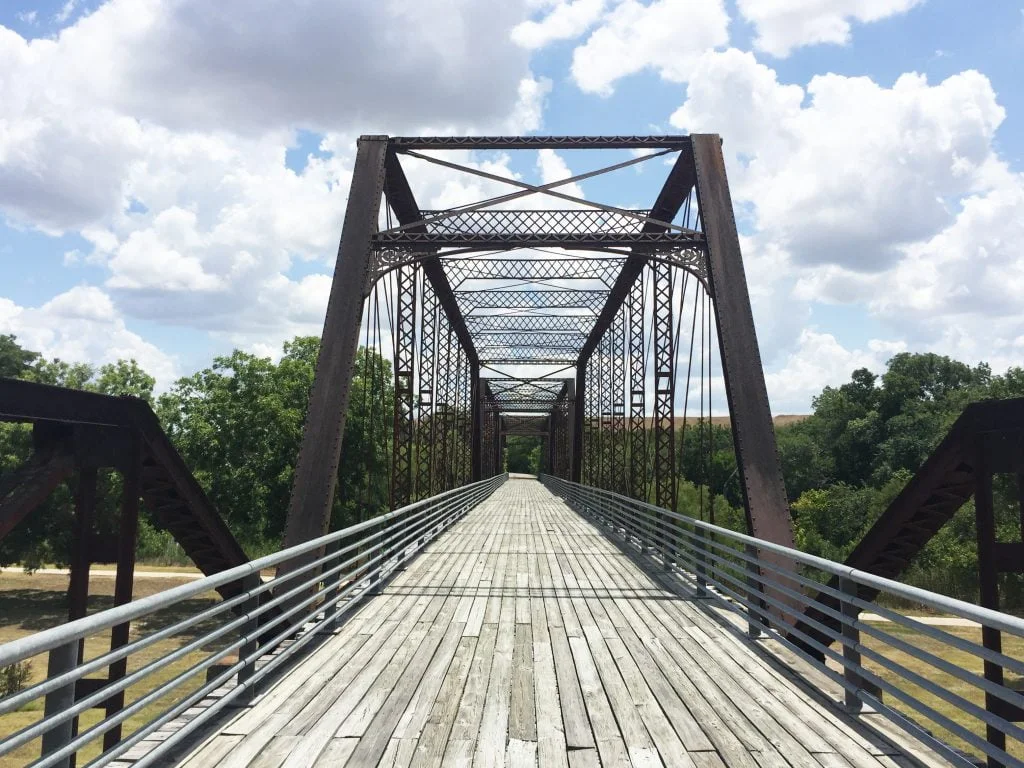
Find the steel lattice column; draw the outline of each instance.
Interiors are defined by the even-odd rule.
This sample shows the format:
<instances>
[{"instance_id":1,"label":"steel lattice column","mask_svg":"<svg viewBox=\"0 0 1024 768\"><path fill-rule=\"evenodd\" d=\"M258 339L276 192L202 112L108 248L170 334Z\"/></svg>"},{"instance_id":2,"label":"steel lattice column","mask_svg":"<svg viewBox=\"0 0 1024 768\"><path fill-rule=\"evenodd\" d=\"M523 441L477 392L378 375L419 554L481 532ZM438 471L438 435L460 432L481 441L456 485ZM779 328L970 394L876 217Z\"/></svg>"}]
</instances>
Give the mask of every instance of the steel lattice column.
<instances>
[{"instance_id":1,"label":"steel lattice column","mask_svg":"<svg viewBox=\"0 0 1024 768\"><path fill-rule=\"evenodd\" d=\"M415 416L414 407L417 285L417 267L403 266L394 271L396 287L394 353L395 401L392 455L391 509L408 505L412 501L413 489L413 456Z\"/></svg>"},{"instance_id":2,"label":"steel lattice column","mask_svg":"<svg viewBox=\"0 0 1024 768\"><path fill-rule=\"evenodd\" d=\"M629 314L629 363L630 385L629 446L630 463L629 484L629 492L635 498L647 501L647 468L645 419L646 397L645 303L643 273L635 282L631 289L628 306Z\"/></svg>"},{"instance_id":3,"label":"steel lattice column","mask_svg":"<svg viewBox=\"0 0 1024 768\"><path fill-rule=\"evenodd\" d=\"M456 363L454 375L453 398L454 403L449 415L449 451L446 464L450 470L450 480L449 487L456 487L462 484L462 460L464 444L464 437L462 426L464 409L463 390L463 379L465 372L466 361L463 348L456 342Z\"/></svg>"},{"instance_id":4,"label":"steel lattice column","mask_svg":"<svg viewBox=\"0 0 1024 768\"><path fill-rule=\"evenodd\" d=\"M595 377L594 370L597 364L593 357L586 364L583 404L583 412L584 416L582 426L583 437L582 468L582 482L587 485L596 485L595 469L595 445L596 435L594 427L595 395Z\"/></svg>"},{"instance_id":5,"label":"steel lattice column","mask_svg":"<svg viewBox=\"0 0 1024 768\"><path fill-rule=\"evenodd\" d=\"M601 346L600 387L600 429L601 433L600 448L600 487L610 490L614 489L614 478L619 469L613 465L613 457L612 402L613 396L612 385L613 373L612 358L613 354L612 345L613 328L609 328L602 340Z\"/></svg>"},{"instance_id":6,"label":"steel lattice column","mask_svg":"<svg viewBox=\"0 0 1024 768\"><path fill-rule=\"evenodd\" d=\"M434 494L433 454L436 436L436 421L434 413L435 361L435 343L438 325L438 315L436 295L424 279L422 283L422 302L420 340L419 390L417 434L417 469L416 490L418 498L425 498Z\"/></svg>"},{"instance_id":7,"label":"steel lattice column","mask_svg":"<svg viewBox=\"0 0 1024 768\"><path fill-rule=\"evenodd\" d=\"M433 449L435 462L434 475L435 493L450 489L446 464L449 435L449 412L451 407L452 377L452 354L454 342L454 335L448 322L443 317L437 337L437 367L436 372L437 394L434 418L436 425L434 430L436 439Z\"/></svg>"},{"instance_id":8,"label":"steel lattice column","mask_svg":"<svg viewBox=\"0 0 1024 768\"><path fill-rule=\"evenodd\" d=\"M612 335L611 340L611 461L610 488L622 494L626 490L625 421L625 338L626 328L624 312L619 311L610 331Z\"/></svg>"},{"instance_id":9,"label":"steel lattice column","mask_svg":"<svg viewBox=\"0 0 1024 768\"><path fill-rule=\"evenodd\" d=\"M652 280L652 337L654 373L654 467L655 505L676 511L676 492L673 407L675 387L675 375L673 333L673 296L671 267L659 262L651 264Z\"/></svg>"}]
</instances>

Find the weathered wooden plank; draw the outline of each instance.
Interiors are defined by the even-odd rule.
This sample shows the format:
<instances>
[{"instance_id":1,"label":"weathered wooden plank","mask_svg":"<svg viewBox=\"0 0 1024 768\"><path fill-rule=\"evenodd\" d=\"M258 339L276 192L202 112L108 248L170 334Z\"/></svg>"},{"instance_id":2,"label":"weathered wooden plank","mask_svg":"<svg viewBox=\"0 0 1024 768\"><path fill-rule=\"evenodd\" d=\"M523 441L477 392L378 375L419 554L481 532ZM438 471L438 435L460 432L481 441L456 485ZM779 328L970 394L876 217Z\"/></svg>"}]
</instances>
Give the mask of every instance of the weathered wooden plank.
<instances>
[{"instance_id":1,"label":"weathered wooden plank","mask_svg":"<svg viewBox=\"0 0 1024 768\"><path fill-rule=\"evenodd\" d=\"M207 768L215 766L239 744L243 737L239 735L221 735L206 743L205 747L185 760L182 764L182 768Z\"/></svg>"},{"instance_id":2,"label":"weathered wooden plank","mask_svg":"<svg viewBox=\"0 0 1024 768\"><path fill-rule=\"evenodd\" d=\"M413 768L425 768L429 766L440 766L445 753L447 742L459 708L462 695L474 656L478 638L464 636L461 640L436 698L425 723L420 730L420 734L412 762ZM411 721L402 735L409 734L413 727Z\"/></svg>"},{"instance_id":3,"label":"weathered wooden plank","mask_svg":"<svg viewBox=\"0 0 1024 768\"><path fill-rule=\"evenodd\" d=\"M476 646L474 656L456 714L447 740L447 744L441 764L447 765L471 760L479 729L489 681L498 629L497 624L484 624Z\"/></svg>"},{"instance_id":4,"label":"weathered wooden plank","mask_svg":"<svg viewBox=\"0 0 1024 768\"><path fill-rule=\"evenodd\" d=\"M503 766L509 730L512 664L515 641L515 598L506 596L503 599L492 662L473 762L474 766ZM513 570L510 575L514 581L515 574Z\"/></svg>"},{"instance_id":5,"label":"weathered wooden plank","mask_svg":"<svg viewBox=\"0 0 1024 768\"><path fill-rule=\"evenodd\" d=\"M532 742L537 741L537 723L534 684L534 663L532 630L529 623L519 623L517 614L517 623L515 627L509 723L509 738Z\"/></svg>"},{"instance_id":6,"label":"weathered wooden plank","mask_svg":"<svg viewBox=\"0 0 1024 768\"><path fill-rule=\"evenodd\" d=\"M572 750L584 749L595 746L594 736L592 731L568 638L563 627L549 627L554 663L567 747Z\"/></svg>"},{"instance_id":7,"label":"weathered wooden plank","mask_svg":"<svg viewBox=\"0 0 1024 768\"><path fill-rule=\"evenodd\" d=\"M605 535L534 481L512 481L451 528L354 611L342 628L298 661L282 679L187 757L192 767L339 765L437 766L453 764L553 766L646 765L848 768L911 765L891 743L900 736L871 714L855 720L830 705L826 696L802 682L801 675L817 676L774 641L748 642L740 619L711 602L688 598L691 582L640 564Z\"/></svg>"},{"instance_id":8,"label":"weathered wooden plank","mask_svg":"<svg viewBox=\"0 0 1024 768\"><path fill-rule=\"evenodd\" d=\"M315 765L319 766L323 768L341 768L347 764L351 755L355 748L358 740L350 738L335 738L330 740L321 754Z\"/></svg>"},{"instance_id":9,"label":"weathered wooden plank","mask_svg":"<svg viewBox=\"0 0 1024 768\"><path fill-rule=\"evenodd\" d=\"M508 768L535 768L537 765L537 742L533 741L527 741L514 738L510 738L506 751L504 763Z\"/></svg>"},{"instance_id":10,"label":"weathered wooden plank","mask_svg":"<svg viewBox=\"0 0 1024 768\"><path fill-rule=\"evenodd\" d=\"M586 640L580 637L570 637L568 641L571 649L586 707L593 729L598 751L603 766L618 765L631 766L630 756L619 730Z\"/></svg>"}]
</instances>

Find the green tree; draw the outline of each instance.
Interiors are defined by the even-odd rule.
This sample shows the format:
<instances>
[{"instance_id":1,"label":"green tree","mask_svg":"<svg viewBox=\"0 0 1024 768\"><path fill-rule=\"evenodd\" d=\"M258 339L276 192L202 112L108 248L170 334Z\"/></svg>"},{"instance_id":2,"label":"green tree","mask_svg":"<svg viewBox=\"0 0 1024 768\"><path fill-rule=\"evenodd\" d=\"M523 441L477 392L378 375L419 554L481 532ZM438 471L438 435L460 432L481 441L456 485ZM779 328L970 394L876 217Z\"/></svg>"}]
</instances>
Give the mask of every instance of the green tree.
<instances>
[{"instance_id":1,"label":"green tree","mask_svg":"<svg viewBox=\"0 0 1024 768\"><path fill-rule=\"evenodd\" d=\"M506 439L506 470L511 473L537 474L539 465L541 444L540 438L527 436L509 435Z\"/></svg>"},{"instance_id":2,"label":"green tree","mask_svg":"<svg viewBox=\"0 0 1024 768\"><path fill-rule=\"evenodd\" d=\"M277 544L282 536L313 376L320 342L312 336L286 342L280 362L239 351L215 359L211 367L179 380L158 402L158 412L167 432L229 526L254 552ZM331 523L336 527L379 513L387 504L387 475L393 402L390 366L374 352L362 348L357 356Z\"/></svg>"},{"instance_id":3,"label":"green tree","mask_svg":"<svg viewBox=\"0 0 1024 768\"><path fill-rule=\"evenodd\" d=\"M25 349L18 344L14 335L0 335L0 377L19 378L38 357L38 353Z\"/></svg>"}]
</instances>

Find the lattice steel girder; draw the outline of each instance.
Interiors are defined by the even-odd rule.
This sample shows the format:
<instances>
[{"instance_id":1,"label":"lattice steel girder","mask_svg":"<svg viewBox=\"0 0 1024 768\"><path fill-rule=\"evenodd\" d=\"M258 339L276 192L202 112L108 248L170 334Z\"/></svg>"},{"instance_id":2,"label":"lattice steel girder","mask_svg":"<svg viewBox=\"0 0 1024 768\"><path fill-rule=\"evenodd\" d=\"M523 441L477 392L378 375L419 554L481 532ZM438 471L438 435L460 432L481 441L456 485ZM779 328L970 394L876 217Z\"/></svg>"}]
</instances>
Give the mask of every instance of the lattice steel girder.
<instances>
[{"instance_id":1,"label":"lattice steel girder","mask_svg":"<svg viewBox=\"0 0 1024 768\"><path fill-rule=\"evenodd\" d=\"M557 232L505 232L501 233L473 232L440 233L419 232L411 230L378 233L373 240L375 248L411 248L419 250L430 250L442 248L469 248L477 250L493 250L527 248L559 248L575 250L588 250L640 248L704 247L704 236L698 232L635 232L619 233Z\"/></svg>"},{"instance_id":2,"label":"lattice steel girder","mask_svg":"<svg viewBox=\"0 0 1024 768\"><path fill-rule=\"evenodd\" d=\"M609 292L602 290L491 290L487 291L461 291L456 294L459 306L463 308L467 315L480 309L578 309L594 311L602 306Z\"/></svg>"},{"instance_id":3,"label":"lattice steel girder","mask_svg":"<svg viewBox=\"0 0 1024 768\"><path fill-rule=\"evenodd\" d=\"M442 262L456 290L464 281L473 279L480 280L498 279L507 280L598 280L610 286L613 282L624 260L617 256L586 258L567 255L561 259L542 258L494 259L445 257L442 253Z\"/></svg>"},{"instance_id":4,"label":"lattice steel girder","mask_svg":"<svg viewBox=\"0 0 1024 768\"><path fill-rule=\"evenodd\" d=\"M460 149L477 150L489 149L493 150L536 149L546 148L555 149L681 149L690 145L690 137L682 135L643 136L624 135L620 136L492 136L452 137L444 136L422 137L390 137L389 144L398 151L409 150L456 150Z\"/></svg>"},{"instance_id":5,"label":"lattice steel girder","mask_svg":"<svg viewBox=\"0 0 1024 768\"><path fill-rule=\"evenodd\" d=\"M435 344L438 326L438 312L436 296L433 290L423 280L422 291L422 298L419 371L419 393L417 407L417 468L416 489L418 498L425 498L434 495L433 451L436 439L436 421L433 417L434 411L434 389L436 384L435 369Z\"/></svg>"},{"instance_id":6,"label":"lattice steel girder","mask_svg":"<svg viewBox=\"0 0 1024 768\"><path fill-rule=\"evenodd\" d=\"M472 315L467 318L467 326L474 335L506 331L523 332L575 332L587 335L594 322L592 316L544 315L516 315L502 314L500 315Z\"/></svg>"},{"instance_id":7,"label":"lattice steel girder","mask_svg":"<svg viewBox=\"0 0 1024 768\"><path fill-rule=\"evenodd\" d=\"M439 326L437 334L437 348L436 389L434 419L436 420L435 442L433 447L435 488L437 492L449 490L448 477L447 452L450 429L450 413L453 406L452 399L453 391L452 382L455 371L455 361L453 357L457 344L453 343L455 338L450 325L446 319Z\"/></svg>"},{"instance_id":8,"label":"lattice steel girder","mask_svg":"<svg viewBox=\"0 0 1024 768\"><path fill-rule=\"evenodd\" d=\"M511 234L537 234L541 233L562 234L604 234L640 232L643 224L642 218L649 216L649 211L628 209L631 215L598 209L502 209L473 210L453 214L444 210L422 210L426 232L434 235Z\"/></svg>"},{"instance_id":9,"label":"lattice steel girder","mask_svg":"<svg viewBox=\"0 0 1024 768\"><path fill-rule=\"evenodd\" d=\"M545 349L560 349L579 348L585 340L585 335L581 333L539 332L492 332L478 334L477 349L482 354L484 349L499 347L541 347Z\"/></svg>"},{"instance_id":10,"label":"lattice steel girder","mask_svg":"<svg viewBox=\"0 0 1024 768\"><path fill-rule=\"evenodd\" d=\"M524 355L520 356L502 356L486 357L481 360L481 365L566 365L570 365L576 360L576 354L574 350L566 352L563 356L546 355L541 351L535 356Z\"/></svg>"},{"instance_id":11,"label":"lattice steel girder","mask_svg":"<svg viewBox=\"0 0 1024 768\"><path fill-rule=\"evenodd\" d=\"M642 276L631 287L628 305L629 319L629 338L628 347L630 387L629 392L629 447L630 459L629 492L635 498L647 501L646 410L646 370L644 282Z\"/></svg>"},{"instance_id":12,"label":"lattice steel girder","mask_svg":"<svg viewBox=\"0 0 1024 768\"><path fill-rule=\"evenodd\" d=\"M540 379L492 378L486 379L493 397L497 402L501 402L508 397L520 398L525 397L536 397L542 395L549 395L554 400L563 384L563 380L553 379L548 380Z\"/></svg>"},{"instance_id":13,"label":"lattice steel girder","mask_svg":"<svg viewBox=\"0 0 1024 768\"><path fill-rule=\"evenodd\" d=\"M625 416L626 404L625 398L626 378L626 326L624 312L620 310L611 329L611 429L611 461L612 473L610 477L612 489L621 493L626 490Z\"/></svg>"},{"instance_id":14,"label":"lattice steel girder","mask_svg":"<svg viewBox=\"0 0 1024 768\"><path fill-rule=\"evenodd\" d=\"M548 426L548 416L534 416L512 415L501 414L500 423L501 430L507 434L519 433L515 430L524 430L541 431L546 434Z\"/></svg>"}]
</instances>

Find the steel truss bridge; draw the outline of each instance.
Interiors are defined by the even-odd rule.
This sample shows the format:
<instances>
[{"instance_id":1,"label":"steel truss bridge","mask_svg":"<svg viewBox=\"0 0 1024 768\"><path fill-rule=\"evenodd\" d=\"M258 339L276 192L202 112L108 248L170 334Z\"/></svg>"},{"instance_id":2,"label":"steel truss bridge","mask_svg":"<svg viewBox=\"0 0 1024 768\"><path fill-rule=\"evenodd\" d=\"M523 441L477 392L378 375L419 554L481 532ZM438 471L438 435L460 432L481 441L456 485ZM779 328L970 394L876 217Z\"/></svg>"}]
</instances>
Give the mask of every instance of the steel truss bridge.
<instances>
[{"instance_id":1,"label":"steel truss bridge","mask_svg":"<svg viewBox=\"0 0 1024 768\"><path fill-rule=\"evenodd\" d=\"M33 458L0 480L0 539L23 521L63 482L73 481L75 506L68 623L0 645L0 668L35 662L28 686L0 698L0 758L40 766L98 765L279 766L333 765L794 766L1024 765L1023 620L998 610L1007 575L1024 571L1024 492L1019 536L994 530L993 478L1009 474L1024 489L1024 400L971 404L917 474L841 564L796 550L719 136L361 137L281 551L252 561L246 556L144 402L0 379L0 419L32 424ZM978 527L979 605L906 586L898 578L936 532L971 498ZM372 448L390 457L386 479L392 512L330 531L347 415L361 407ZM206 577L132 601L139 503L178 540ZM120 532L112 540L95 536L97 472L112 470L120 476ZM504 461L508 438L537 440L542 448L540 479L508 477ZM616 172L652 181L648 208L628 208L586 197L582 185L616 201ZM113 609L88 613L90 563L117 561ZM721 495L735 481L746 531L721 527ZM537 184L524 181L532 170L559 167L557 151L587 171ZM734 449L736 473L716 478L714 454ZM711 426L712 413L726 413L732 442ZM955 616L937 624L919 613Z\"/></svg>"}]
</instances>

